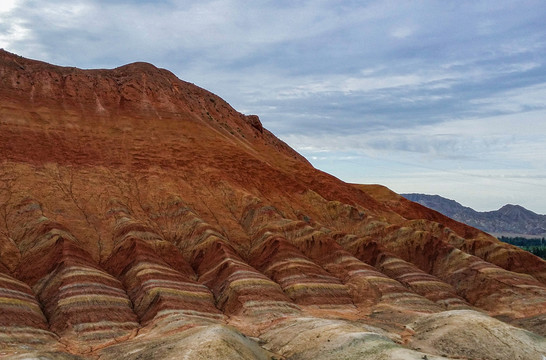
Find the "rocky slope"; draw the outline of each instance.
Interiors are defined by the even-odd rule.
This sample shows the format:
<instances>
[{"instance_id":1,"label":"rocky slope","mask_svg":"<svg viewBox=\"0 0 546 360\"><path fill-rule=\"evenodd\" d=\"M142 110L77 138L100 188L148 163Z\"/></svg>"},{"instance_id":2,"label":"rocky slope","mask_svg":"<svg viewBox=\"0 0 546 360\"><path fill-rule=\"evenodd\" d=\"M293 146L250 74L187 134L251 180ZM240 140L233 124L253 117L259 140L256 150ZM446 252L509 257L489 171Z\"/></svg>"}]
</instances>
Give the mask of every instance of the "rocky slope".
<instances>
[{"instance_id":1,"label":"rocky slope","mask_svg":"<svg viewBox=\"0 0 546 360\"><path fill-rule=\"evenodd\" d=\"M306 160L261 126L258 117L240 114L220 98L149 64L135 63L111 70L82 70L55 66L0 51L0 328L0 356L9 358L74 359L144 359L148 358L223 359L421 359L426 358L541 359L546 350L546 263L537 257L405 199L383 187L346 184L312 167ZM481 346L468 346L470 338Z\"/></svg>"},{"instance_id":2,"label":"rocky slope","mask_svg":"<svg viewBox=\"0 0 546 360\"><path fill-rule=\"evenodd\" d=\"M546 215L537 214L521 206L508 204L495 211L479 212L464 206L453 200L447 199L437 195L413 194L401 194L406 198L437 211L449 217L492 234L499 234L523 236L528 235L541 237L546 236Z\"/></svg>"}]
</instances>

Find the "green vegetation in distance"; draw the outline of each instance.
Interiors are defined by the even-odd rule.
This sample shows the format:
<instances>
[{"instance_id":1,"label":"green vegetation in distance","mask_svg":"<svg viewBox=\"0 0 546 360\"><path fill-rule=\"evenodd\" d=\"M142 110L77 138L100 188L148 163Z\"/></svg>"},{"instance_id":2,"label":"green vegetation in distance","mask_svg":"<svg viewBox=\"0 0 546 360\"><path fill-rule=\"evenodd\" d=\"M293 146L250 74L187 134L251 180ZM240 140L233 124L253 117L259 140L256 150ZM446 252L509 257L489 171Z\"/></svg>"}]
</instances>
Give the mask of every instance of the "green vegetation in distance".
<instances>
[{"instance_id":1,"label":"green vegetation in distance","mask_svg":"<svg viewBox=\"0 0 546 360\"><path fill-rule=\"evenodd\" d=\"M545 237L541 238L530 239L522 237L508 237L502 236L497 239L503 242L511 244L517 246L526 251L530 252L535 255L542 258L542 259L546 259L546 241Z\"/></svg>"}]
</instances>

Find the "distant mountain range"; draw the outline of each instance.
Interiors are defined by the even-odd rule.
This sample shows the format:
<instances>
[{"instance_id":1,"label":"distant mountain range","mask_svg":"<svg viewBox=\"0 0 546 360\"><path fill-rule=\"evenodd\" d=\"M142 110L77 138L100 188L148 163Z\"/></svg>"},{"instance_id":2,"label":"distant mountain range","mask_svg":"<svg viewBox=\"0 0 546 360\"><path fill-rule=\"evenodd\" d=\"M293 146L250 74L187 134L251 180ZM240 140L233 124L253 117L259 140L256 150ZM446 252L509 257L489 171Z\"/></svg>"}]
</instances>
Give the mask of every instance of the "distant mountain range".
<instances>
[{"instance_id":1,"label":"distant mountain range","mask_svg":"<svg viewBox=\"0 0 546 360\"><path fill-rule=\"evenodd\" d=\"M537 214L521 206L508 204L495 211L479 212L469 207L464 206L457 202L437 195L415 194L400 194L410 200L437 211L453 219L477 228L494 235L517 236L523 235L530 236L546 236L546 215Z\"/></svg>"}]
</instances>

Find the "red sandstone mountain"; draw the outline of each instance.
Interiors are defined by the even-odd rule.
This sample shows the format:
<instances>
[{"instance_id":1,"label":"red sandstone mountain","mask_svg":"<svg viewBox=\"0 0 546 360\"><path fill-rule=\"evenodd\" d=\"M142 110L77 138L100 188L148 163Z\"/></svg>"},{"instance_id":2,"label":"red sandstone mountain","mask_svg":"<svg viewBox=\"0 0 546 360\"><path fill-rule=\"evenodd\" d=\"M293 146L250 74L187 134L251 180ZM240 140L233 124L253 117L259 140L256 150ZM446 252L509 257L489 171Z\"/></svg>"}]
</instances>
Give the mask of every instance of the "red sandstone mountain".
<instances>
[{"instance_id":1,"label":"red sandstone mountain","mask_svg":"<svg viewBox=\"0 0 546 360\"><path fill-rule=\"evenodd\" d=\"M84 70L50 65L1 51L0 59L0 357L134 359L153 358L308 359L414 359L429 358L540 359L546 349L546 264L543 260L399 196L384 187L348 184L315 169L302 157L264 128L257 117L240 114L217 96L150 64L136 63L111 70Z\"/></svg>"}]
</instances>

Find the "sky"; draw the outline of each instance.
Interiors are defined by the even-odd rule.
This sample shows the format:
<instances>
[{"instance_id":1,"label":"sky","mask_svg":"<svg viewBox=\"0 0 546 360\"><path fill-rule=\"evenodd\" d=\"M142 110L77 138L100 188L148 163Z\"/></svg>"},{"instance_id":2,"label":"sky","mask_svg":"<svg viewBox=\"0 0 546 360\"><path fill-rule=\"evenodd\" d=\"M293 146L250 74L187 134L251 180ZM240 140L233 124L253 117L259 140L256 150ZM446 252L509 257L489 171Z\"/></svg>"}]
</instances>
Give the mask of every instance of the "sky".
<instances>
[{"instance_id":1,"label":"sky","mask_svg":"<svg viewBox=\"0 0 546 360\"><path fill-rule=\"evenodd\" d=\"M145 61L173 72L180 78L214 92L240 112L259 115L263 125L307 158L314 166L347 182L384 185L399 193L438 194L480 211L495 210L508 203L521 205L537 213L546 213L546 1L387 0L367 1L346 0L274 1L210 0L190 1L164 0L2 0L0 7L0 47L19 55L60 65L84 68L113 68L136 61Z\"/></svg>"}]
</instances>

